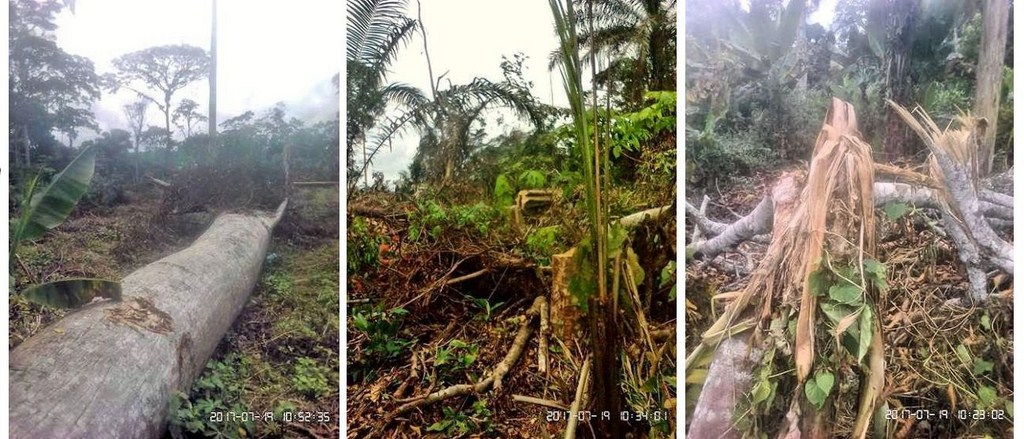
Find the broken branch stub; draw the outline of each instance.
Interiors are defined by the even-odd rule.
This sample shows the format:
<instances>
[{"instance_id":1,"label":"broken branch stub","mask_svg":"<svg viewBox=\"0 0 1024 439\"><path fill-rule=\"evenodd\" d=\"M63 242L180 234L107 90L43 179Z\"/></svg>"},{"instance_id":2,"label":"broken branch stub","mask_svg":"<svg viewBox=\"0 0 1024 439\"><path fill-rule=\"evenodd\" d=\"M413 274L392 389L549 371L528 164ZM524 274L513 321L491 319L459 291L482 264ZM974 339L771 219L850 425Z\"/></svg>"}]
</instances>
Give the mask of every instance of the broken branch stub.
<instances>
[{"instance_id":1,"label":"broken branch stub","mask_svg":"<svg viewBox=\"0 0 1024 439\"><path fill-rule=\"evenodd\" d=\"M191 246L139 269L122 280L123 302L93 304L70 314L27 340L10 352L10 437L17 438L157 438L162 437L168 416L168 405L174 393L187 390L243 307L257 281L273 229L282 216L287 200L272 214L228 214L220 216Z\"/></svg>"}]
</instances>

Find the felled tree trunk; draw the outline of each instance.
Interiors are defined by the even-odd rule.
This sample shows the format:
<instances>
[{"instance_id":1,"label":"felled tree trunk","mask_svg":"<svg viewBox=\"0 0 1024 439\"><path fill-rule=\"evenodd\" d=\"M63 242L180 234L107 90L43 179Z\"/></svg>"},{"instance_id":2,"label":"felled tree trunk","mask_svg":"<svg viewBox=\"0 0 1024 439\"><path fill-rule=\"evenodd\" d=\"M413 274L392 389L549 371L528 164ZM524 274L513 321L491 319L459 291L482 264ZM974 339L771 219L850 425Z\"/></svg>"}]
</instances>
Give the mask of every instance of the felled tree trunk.
<instances>
[{"instance_id":1,"label":"felled tree trunk","mask_svg":"<svg viewBox=\"0 0 1024 439\"><path fill-rule=\"evenodd\" d=\"M162 436L168 416L168 404L175 392L187 391L248 299L258 277L273 229L284 213L285 201L274 214L226 214L216 219L209 229L189 247L135 271L122 280L123 301L92 304L74 312L24 342L10 353L10 438L157 438Z\"/></svg>"}]
</instances>

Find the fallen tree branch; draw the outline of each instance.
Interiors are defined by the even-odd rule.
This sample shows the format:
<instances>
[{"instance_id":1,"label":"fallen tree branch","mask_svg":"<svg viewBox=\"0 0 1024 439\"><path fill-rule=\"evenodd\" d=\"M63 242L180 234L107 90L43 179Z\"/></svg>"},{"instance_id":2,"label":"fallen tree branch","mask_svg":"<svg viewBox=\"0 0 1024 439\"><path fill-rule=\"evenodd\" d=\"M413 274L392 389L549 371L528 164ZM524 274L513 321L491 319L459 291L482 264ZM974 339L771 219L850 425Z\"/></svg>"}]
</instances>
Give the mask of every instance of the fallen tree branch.
<instances>
[{"instance_id":1,"label":"fallen tree branch","mask_svg":"<svg viewBox=\"0 0 1024 439\"><path fill-rule=\"evenodd\" d=\"M408 213L403 211L393 212L384 209L371 206L361 205L349 205L347 209L348 213L352 215L358 216L378 218L404 218L408 217Z\"/></svg>"},{"instance_id":2,"label":"fallen tree branch","mask_svg":"<svg viewBox=\"0 0 1024 439\"><path fill-rule=\"evenodd\" d=\"M770 231L773 215L773 203L771 197L765 196L750 214L731 224L715 236L706 240L689 245L687 251L695 258L712 258L717 255L733 248L756 235Z\"/></svg>"},{"instance_id":3,"label":"fallen tree branch","mask_svg":"<svg viewBox=\"0 0 1024 439\"><path fill-rule=\"evenodd\" d=\"M574 400L571 407L568 420L568 424L564 438L567 439L574 439L578 418L578 414L584 398L586 388L588 384L591 366L591 360L588 358L584 363L577 384L577 388Z\"/></svg>"},{"instance_id":4,"label":"fallen tree branch","mask_svg":"<svg viewBox=\"0 0 1024 439\"><path fill-rule=\"evenodd\" d=\"M538 398L523 395L515 394L512 397L513 401L519 402L523 402L542 406L551 408L562 411L568 411L569 408L557 401Z\"/></svg>"},{"instance_id":5,"label":"fallen tree branch","mask_svg":"<svg viewBox=\"0 0 1024 439\"><path fill-rule=\"evenodd\" d=\"M501 362L497 364L493 371L484 379L475 384L464 384L454 385L409 402L397 408L387 416L381 426L385 426L398 416L417 408L457 396L486 392L489 388L500 389L502 385L502 380L521 355L529 338L531 330L531 323L534 317L538 315L542 306L547 302L543 296L538 296L529 310L525 313L525 318L509 351Z\"/></svg>"},{"instance_id":6,"label":"fallen tree branch","mask_svg":"<svg viewBox=\"0 0 1024 439\"><path fill-rule=\"evenodd\" d=\"M489 270L491 269L485 268L469 274L454 278L448 280L444 282L444 286L448 286L475 278L479 277L491 271Z\"/></svg>"}]
</instances>

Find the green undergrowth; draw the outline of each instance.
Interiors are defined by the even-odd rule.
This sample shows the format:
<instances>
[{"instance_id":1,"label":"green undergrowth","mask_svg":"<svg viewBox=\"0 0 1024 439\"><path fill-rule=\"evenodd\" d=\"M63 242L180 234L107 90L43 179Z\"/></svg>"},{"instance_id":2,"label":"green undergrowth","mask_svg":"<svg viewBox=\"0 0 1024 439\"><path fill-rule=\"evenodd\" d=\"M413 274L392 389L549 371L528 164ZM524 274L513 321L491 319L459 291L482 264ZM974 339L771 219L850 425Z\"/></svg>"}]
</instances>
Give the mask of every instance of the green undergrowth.
<instances>
[{"instance_id":1,"label":"green undergrowth","mask_svg":"<svg viewBox=\"0 0 1024 439\"><path fill-rule=\"evenodd\" d=\"M184 437L292 437L299 433L288 425L298 423L309 429L328 432L339 416L338 404L339 328L338 240L332 239L312 248L295 247L276 242L268 253L257 291L188 394L181 393L171 401L171 428L182 432ZM242 415L250 412L260 415L254 420Z\"/></svg>"}]
</instances>

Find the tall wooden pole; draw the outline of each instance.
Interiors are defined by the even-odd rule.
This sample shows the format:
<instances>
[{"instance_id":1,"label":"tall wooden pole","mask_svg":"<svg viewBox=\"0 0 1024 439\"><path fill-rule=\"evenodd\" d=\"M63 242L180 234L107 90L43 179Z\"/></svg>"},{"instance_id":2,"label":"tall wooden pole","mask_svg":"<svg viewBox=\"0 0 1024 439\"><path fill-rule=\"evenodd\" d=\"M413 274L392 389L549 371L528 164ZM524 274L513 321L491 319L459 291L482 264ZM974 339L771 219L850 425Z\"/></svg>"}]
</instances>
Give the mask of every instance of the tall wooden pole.
<instances>
[{"instance_id":1,"label":"tall wooden pole","mask_svg":"<svg viewBox=\"0 0 1024 439\"><path fill-rule=\"evenodd\" d=\"M211 67L209 78L210 83L209 110L209 125L208 132L210 136L210 141L211 153L215 144L217 123L216 110L216 84L217 62L217 0L212 0L211 47L210 51L211 59Z\"/></svg>"}]
</instances>

